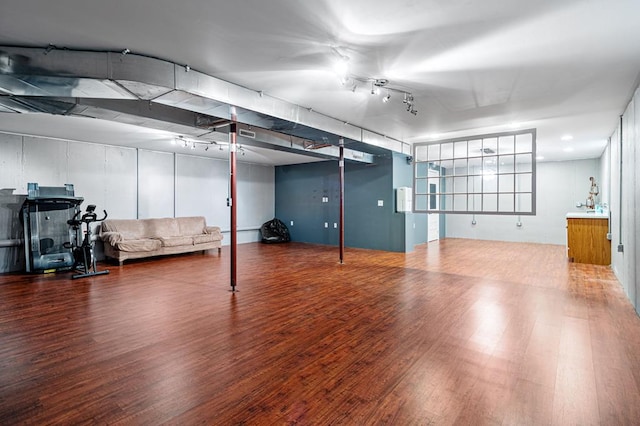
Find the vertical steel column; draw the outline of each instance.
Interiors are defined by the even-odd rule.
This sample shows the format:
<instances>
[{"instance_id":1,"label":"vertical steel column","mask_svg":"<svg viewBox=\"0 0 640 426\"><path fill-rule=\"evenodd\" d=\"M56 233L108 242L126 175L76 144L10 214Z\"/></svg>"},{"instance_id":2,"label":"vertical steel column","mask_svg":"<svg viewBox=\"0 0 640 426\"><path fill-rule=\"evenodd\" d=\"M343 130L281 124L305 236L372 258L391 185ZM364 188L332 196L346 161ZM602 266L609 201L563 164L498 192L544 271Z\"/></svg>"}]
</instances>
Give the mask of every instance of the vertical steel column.
<instances>
[{"instance_id":1,"label":"vertical steel column","mask_svg":"<svg viewBox=\"0 0 640 426\"><path fill-rule=\"evenodd\" d=\"M229 186L229 197L227 202L230 207L230 283L232 292L236 292L237 276L237 215L236 192L236 174L237 130L237 117L235 107L231 107L231 121L229 136L229 171L230 175Z\"/></svg>"},{"instance_id":2,"label":"vertical steel column","mask_svg":"<svg viewBox=\"0 0 640 426\"><path fill-rule=\"evenodd\" d=\"M340 196L340 207L339 220L340 224L339 235L340 259L340 263L343 264L344 262L344 139L340 137L339 144L339 174Z\"/></svg>"}]
</instances>

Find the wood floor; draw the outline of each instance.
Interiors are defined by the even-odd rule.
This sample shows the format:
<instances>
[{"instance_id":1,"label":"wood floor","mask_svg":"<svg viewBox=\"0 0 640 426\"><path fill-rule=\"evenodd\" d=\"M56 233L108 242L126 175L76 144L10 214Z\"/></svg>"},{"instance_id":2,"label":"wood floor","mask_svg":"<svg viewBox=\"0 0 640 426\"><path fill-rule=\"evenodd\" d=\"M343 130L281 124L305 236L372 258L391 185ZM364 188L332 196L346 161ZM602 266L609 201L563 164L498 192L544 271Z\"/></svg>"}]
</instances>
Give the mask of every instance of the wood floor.
<instances>
[{"instance_id":1,"label":"wood floor","mask_svg":"<svg viewBox=\"0 0 640 426\"><path fill-rule=\"evenodd\" d=\"M345 264L339 265L337 248L302 244L272 245L248 244L239 246L238 293L229 292L229 253L193 254L112 266L110 275L75 280L68 273L28 276L21 274L0 275L0 424L173 424L426 425L430 424L587 425L640 424L640 321L608 267L567 263L563 246L521 244L449 239L426 245L409 254L346 249Z\"/></svg>"}]
</instances>

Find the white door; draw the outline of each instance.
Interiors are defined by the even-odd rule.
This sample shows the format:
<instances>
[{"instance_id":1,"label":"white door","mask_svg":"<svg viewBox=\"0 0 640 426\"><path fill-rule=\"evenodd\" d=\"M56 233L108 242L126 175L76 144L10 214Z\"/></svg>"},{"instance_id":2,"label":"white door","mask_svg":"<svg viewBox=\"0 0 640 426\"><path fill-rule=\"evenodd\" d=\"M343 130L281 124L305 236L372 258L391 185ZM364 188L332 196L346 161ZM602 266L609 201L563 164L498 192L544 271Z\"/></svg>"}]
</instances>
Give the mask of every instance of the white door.
<instances>
[{"instance_id":1,"label":"white door","mask_svg":"<svg viewBox=\"0 0 640 426\"><path fill-rule=\"evenodd\" d=\"M429 169L428 190L429 195L428 200L428 210L439 210L439 197L437 194L439 191L439 171ZM428 233L427 237L429 242L434 241L439 239L440 229L440 218L438 213L428 213Z\"/></svg>"}]
</instances>

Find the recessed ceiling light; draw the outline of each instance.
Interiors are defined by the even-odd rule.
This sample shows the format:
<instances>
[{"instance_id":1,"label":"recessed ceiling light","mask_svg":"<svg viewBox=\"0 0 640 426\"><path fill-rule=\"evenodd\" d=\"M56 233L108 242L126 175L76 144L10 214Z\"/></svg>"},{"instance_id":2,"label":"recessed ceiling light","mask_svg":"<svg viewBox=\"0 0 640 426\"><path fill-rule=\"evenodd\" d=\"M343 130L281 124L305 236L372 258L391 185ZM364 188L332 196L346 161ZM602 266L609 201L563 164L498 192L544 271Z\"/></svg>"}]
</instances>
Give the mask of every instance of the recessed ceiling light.
<instances>
[{"instance_id":1,"label":"recessed ceiling light","mask_svg":"<svg viewBox=\"0 0 640 426\"><path fill-rule=\"evenodd\" d=\"M561 140L565 141L569 141L573 139L573 136L568 134L563 136L562 135Z\"/></svg>"},{"instance_id":2,"label":"recessed ceiling light","mask_svg":"<svg viewBox=\"0 0 640 426\"><path fill-rule=\"evenodd\" d=\"M572 152L574 149L571 147L567 147L562 150L565 152Z\"/></svg>"}]
</instances>

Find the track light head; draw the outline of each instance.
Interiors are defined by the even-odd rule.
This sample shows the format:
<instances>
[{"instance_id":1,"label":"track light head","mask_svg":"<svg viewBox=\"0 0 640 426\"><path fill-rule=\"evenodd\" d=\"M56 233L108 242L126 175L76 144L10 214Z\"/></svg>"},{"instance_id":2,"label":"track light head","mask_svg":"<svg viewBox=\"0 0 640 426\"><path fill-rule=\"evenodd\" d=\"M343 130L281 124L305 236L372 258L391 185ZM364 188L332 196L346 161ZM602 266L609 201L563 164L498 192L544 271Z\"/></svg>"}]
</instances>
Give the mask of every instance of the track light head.
<instances>
[{"instance_id":1,"label":"track light head","mask_svg":"<svg viewBox=\"0 0 640 426\"><path fill-rule=\"evenodd\" d=\"M389 93L381 100L385 103L389 102L389 101L391 97L391 96Z\"/></svg>"}]
</instances>

